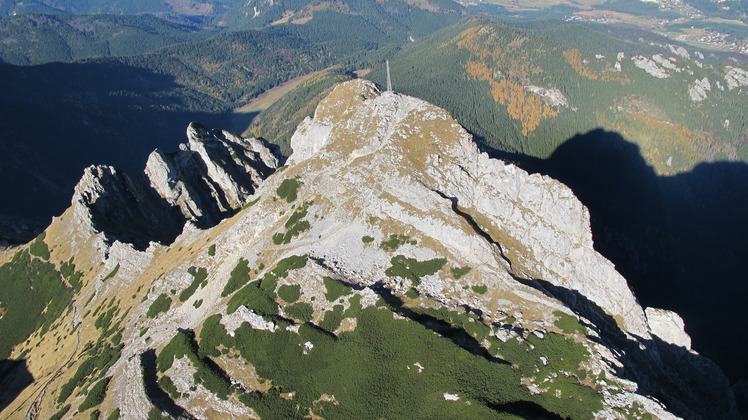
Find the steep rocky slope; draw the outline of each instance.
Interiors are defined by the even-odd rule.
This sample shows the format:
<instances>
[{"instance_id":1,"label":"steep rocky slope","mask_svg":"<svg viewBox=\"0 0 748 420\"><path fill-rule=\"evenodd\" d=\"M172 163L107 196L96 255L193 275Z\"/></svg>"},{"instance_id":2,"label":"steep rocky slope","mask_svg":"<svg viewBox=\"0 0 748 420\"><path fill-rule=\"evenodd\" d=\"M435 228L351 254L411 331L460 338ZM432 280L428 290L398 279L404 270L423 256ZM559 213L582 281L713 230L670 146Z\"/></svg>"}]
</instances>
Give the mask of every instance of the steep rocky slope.
<instances>
[{"instance_id":1,"label":"steep rocky slope","mask_svg":"<svg viewBox=\"0 0 748 420\"><path fill-rule=\"evenodd\" d=\"M224 177L207 168L216 203L246 203L242 211L210 228L189 222L169 246L152 242L144 250L118 240L112 224L89 228L107 214L85 195L92 183L84 176L72 206L29 249L31 260L50 260L73 297L66 311L13 349L12 358L23 359L35 381L4 407L3 417L84 418L94 411L112 418L158 418L163 414L184 418L402 418L473 417L620 418L649 414L659 418L738 417L728 383L717 367L689 350L689 340L676 313L641 307L614 266L593 250L588 212L567 187L548 177L533 175L479 153L469 134L444 110L415 98L379 90L370 82L355 80L339 85L299 127L291 140L294 151L286 165L261 182L248 182L249 168ZM191 134L189 147L169 157L155 151L146 170L151 187L182 217L200 219L192 192L194 171L183 163L182 152L205 154ZM112 208L133 205L132 197L110 193ZM134 206L144 215L150 214L146 199ZM114 173L107 168L92 168L87 174ZM250 149L253 145L235 138L231 144ZM4 305L2 324L13 311Z\"/></svg>"},{"instance_id":2,"label":"steep rocky slope","mask_svg":"<svg viewBox=\"0 0 748 420\"><path fill-rule=\"evenodd\" d=\"M202 228L214 226L222 219L233 214L246 203L259 183L277 168L279 155L275 148L260 140L239 138L225 131L209 130L197 123L191 123L187 131L188 143L182 144L177 152L165 153L157 149L149 157L143 174L132 177L109 166L92 166L86 169L82 178L76 187L72 210L79 225L90 224L93 230L103 232L108 239L130 243L141 250L147 248L149 241L169 243L181 232L186 220Z\"/></svg>"}]
</instances>

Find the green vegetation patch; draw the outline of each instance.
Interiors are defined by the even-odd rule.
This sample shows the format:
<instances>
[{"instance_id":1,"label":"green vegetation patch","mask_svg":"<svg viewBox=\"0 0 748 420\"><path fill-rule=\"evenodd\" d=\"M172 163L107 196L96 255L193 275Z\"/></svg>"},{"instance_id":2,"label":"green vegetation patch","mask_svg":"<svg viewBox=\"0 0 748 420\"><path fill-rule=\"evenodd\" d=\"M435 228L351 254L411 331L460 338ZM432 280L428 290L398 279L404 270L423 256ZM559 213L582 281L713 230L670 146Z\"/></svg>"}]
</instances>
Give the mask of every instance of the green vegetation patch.
<instances>
[{"instance_id":1,"label":"green vegetation patch","mask_svg":"<svg viewBox=\"0 0 748 420\"><path fill-rule=\"evenodd\" d=\"M211 365L205 357L200 357L198 347L191 335L191 331L179 331L157 356L157 368L159 372L163 373L171 367L175 359L179 359L186 356L196 370L194 377L195 382L202 385L211 392L221 399L226 400L229 395L236 391L228 381L221 373L214 370Z\"/></svg>"},{"instance_id":2,"label":"green vegetation patch","mask_svg":"<svg viewBox=\"0 0 748 420\"><path fill-rule=\"evenodd\" d=\"M470 288L474 291L474 292L480 294L486 294L488 289L486 285L475 285Z\"/></svg>"},{"instance_id":3,"label":"green vegetation patch","mask_svg":"<svg viewBox=\"0 0 748 420\"><path fill-rule=\"evenodd\" d=\"M117 420L121 417L120 410L119 408L118 408L111 412L107 418L107 420Z\"/></svg>"},{"instance_id":4,"label":"green vegetation patch","mask_svg":"<svg viewBox=\"0 0 748 420\"><path fill-rule=\"evenodd\" d=\"M158 355L156 360L158 372L163 373L171 367L175 359L179 359L187 355L197 355L197 351L193 346L191 338L185 334L181 329L175 335L165 347L161 351Z\"/></svg>"},{"instance_id":5,"label":"green vegetation patch","mask_svg":"<svg viewBox=\"0 0 748 420\"><path fill-rule=\"evenodd\" d=\"M254 366L259 376L272 382L274 388L264 394L252 393L239 395L239 400L265 418L291 418L300 412L330 418L407 418L416 413L423 418L506 418L500 407L505 404L527 402L541 407L562 417L587 418L602 408L601 397L590 388L580 385L576 376L564 376L561 369L577 372L584 353L584 346L548 333L549 341L530 337L531 344L515 340L505 343L496 340L495 351L504 351L514 358L507 363L498 363L472 353L447 337L437 334L421 323L394 317L390 308L369 307L360 311L355 331L341 333L337 338L307 324L301 324L297 334L282 328L274 332L253 329L246 324L237 329L234 338L228 335L217 317L204 325L203 331L210 328L210 334L200 334L200 349L223 347L237 349L243 358ZM542 378L550 377L550 372L558 372L558 378L553 378L550 392L533 395L521 383L521 378L536 375L537 366L544 367ZM333 330L342 311L342 305L336 305L335 309L327 313L322 324L325 331ZM335 395L336 404L325 404L318 401L323 394ZM443 396L445 392L458 394L460 401L446 401ZM279 394L293 390L295 394L293 400L282 399ZM549 366L543 366L540 356L548 356ZM552 389L561 389L562 397L558 399ZM416 367L416 363L426 368L421 371ZM551 363L560 363L551 369Z\"/></svg>"},{"instance_id":6,"label":"green vegetation patch","mask_svg":"<svg viewBox=\"0 0 748 420\"><path fill-rule=\"evenodd\" d=\"M479 317L472 313L451 311L443 307L438 309L418 308L413 308L414 312L422 315L426 315L435 319L446 323L453 327L457 328L464 331L479 342L490 338L490 328L481 321Z\"/></svg>"},{"instance_id":7,"label":"green vegetation patch","mask_svg":"<svg viewBox=\"0 0 748 420\"><path fill-rule=\"evenodd\" d=\"M435 274L446 264L447 260L443 258L439 258L423 261L419 261L415 259L406 257L401 254L391 258L391 266L385 270L385 274L390 277L398 277L411 280L414 285L419 285L422 277Z\"/></svg>"},{"instance_id":8,"label":"green vegetation patch","mask_svg":"<svg viewBox=\"0 0 748 420\"><path fill-rule=\"evenodd\" d=\"M361 303L361 295L355 293L349 300L349 307L344 314L344 317L357 318L364 306Z\"/></svg>"},{"instance_id":9,"label":"green vegetation patch","mask_svg":"<svg viewBox=\"0 0 748 420\"><path fill-rule=\"evenodd\" d=\"M171 417L166 415L162 415L162 411L155 407L151 407L149 411L147 419L150 420L171 420Z\"/></svg>"},{"instance_id":10,"label":"green vegetation patch","mask_svg":"<svg viewBox=\"0 0 748 420\"><path fill-rule=\"evenodd\" d=\"M553 313L557 318L553 324L567 334L573 334L577 333L582 334L587 334L587 331L585 327L581 325L579 321L574 317L566 314L560 311L554 311Z\"/></svg>"},{"instance_id":11,"label":"green vegetation patch","mask_svg":"<svg viewBox=\"0 0 748 420\"><path fill-rule=\"evenodd\" d=\"M41 258L46 261L48 261L50 257L50 252L48 247L44 240L46 236L46 232L43 232L37 236L34 241L30 243L29 248L29 252L34 256Z\"/></svg>"},{"instance_id":12,"label":"green vegetation patch","mask_svg":"<svg viewBox=\"0 0 748 420\"><path fill-rule=\"evenodd\" d=\"M61 274L54 265L38 258L32 258L29 250L21 250L16 253L10 262L0 266L0 310L4 313L0 319L0 360L9 358L13 348L24 341L35 331L40 330L41 335L69 308L72 301L72 290L65 283Z\"/></svg>"},{"instance_id":13,"label":"green vegetation patch","mask_svg":"<svg viewBox=\"0 0 748 420\"><path fill-rule=\"evenodd\" d=\"M91 388L86 397L79 407L77 411L82 412L99 405L103 402L106 395L106 391L110 381L112 377L108 377L99 381Z\"/></svg>"},{"instance_id":14,"label":"green vegetation patch","mask_svg":"<svg viewBox=\"0 0 748 420\"><path fill-rule=\"evenodd\" d=\"M170 377L165 374L158 379L158 383L161 388L168 393L171 398L175 400L185 397L185 395L179 392Z\"/></svg>"},{"instance_id":15,"label":"green vegetation patch","mask_svg":"<svg viewBox=\"0 0 748 420\"><path fill-rule=\"evenodd\" d=\"M466 267L454 267L450 269L450 270L452 274L455 279L459 279L470 272L472 268L468 266L464 266Z\"/></svg>"},{"instance_id":16,"label":"green vegetation patch","mask_svg":"<svg viewBox=\"0 0 748 420\"><path fill-rule=\"evenodd\" d=\"M289 203L296 201L297 197L298 190L302 184L298 179L294 178L287 178L282 181L280 185L276 190L276 192L279 198L284 199Z\"/></svg>"},{"instance_id":17,"label":"green vegetation patch","mask_svg":"<svg viewBox=\"0 0 748 420\"><path fill-rule=\"evenodd\" d=\"M343 305L335 305L331 311L327 311L324 316L323 321L319 323L319 327L320 327L329 332L334 333L340 325L344 317L343 313L344 309Z\"/></svg>"},{"instance_id":18,"label":"green vegetation patch","mask_svg":"<svg viewBox=\"0 0 748 420\"><path fill-rule=\"evenodd\" d=\"M229 343L224 339L228 336L223 325L220 322L222 318L221 314L215 314L206 318L201 329L199 339L200 345L198 349L198 356L202 358L209 357L218 357L221 353L217 348L225 343Z\"/></svg>"},{"instance_id":19,"label":"green vegetation patch","mask_svg":"<svg viewBox=\"0 0 748 420\"><path fill-rule=\"evenodd\" d=\"M60 388L59 394L57 399L58 403L63 403L72 393L76 389L103 376L112 365L120 358L123 345L118 342L116 344L106 342L105 339L111 332L104 331L95 343L90 343L85 347L81 353L81 358L85 358L78 367L74 375L64 384ZM110 331L119 330L119 327L115 325Z\"/></svg>"},{"instance_id":20,"label":"green vegetation patch","mask_svg":"<svg viewBox=\"0 0 748 420\"><path fill-rule=\"evenodd\" d=\"M261 315L270 315L277 314L278 306L274 299L274 295L261 287L261 281L255 281L245 286L230 299L227 306L227 313L233 313L242 305Z\"/></svg>"},{"instance_id":21,"label":"green vegetation patch","mask_svg":"<svg viewBox=\"0 0 748 420\"><path fill-rule=\"evenodd\" d=\"M171 300L166 293L161 293L154 301L149 308L146 315L148 318L152 318L156 317L160 313L168 311L171 305Z\"/></svg>"},{"instance_id":22,"label":"green vegetation patch","mask_svg":"<svg viewBox=\"0 0 748 420\"><path fill-rule=\"evenodd\" d=\"M246 209L251 207L258 203L259 202L261 197L259 197L247 203L242 207L242 209Z\"/></svg>"},{"instance_id":23,"label":"green vegetation patch","mask_svg":"<svg viewBox=\"0 0 748 420\"><path fill-rule=\"evenodd\" d=\"M463 312L451 311L443 307L438 309L412 308L414 312L444 322L453 328L464 331L478 342L490 342L490 354L513 365L523 377L534 377L540 380L550 379L541 386L550 390L538 396L545 408L564 417L573 418L589 418L591 412L597 411L601 406L601 398L595 390L581 383L582 379L588 377L589 373L581 368L581 364L589 359L589 353L583 345L558 334L548 333L542 339L530 333L525 342L521 343L514 339L505 343L490 335L490 328L484 324L479 316L471 312ZM590 404L589 408L598 407L585 413L584 404ZM554 398L557 389L561 394L561 398Z\"/></svg>"},{"instance_id":24,"label":"green vegetation patch","mask_svg":"<svg viewBox=\"0 0 748 420\"><path fill-rule=\"evenodd\" d=\"M74 259L71 257L69 261L65 262L60 265L60 272L67 281L70 286L74 289L76 293L80 291L82 287L81 279L84 273L75 270L75 266L72 261Z\"/></svg>"},{"instance_id":25,"label":"green vegetation patch","mask_svg":"<svg viewBox=\"0 0 748 420\"><path fill-rule=\"evenodd\" d=\"M332 302L336 301L339 297L348 295L352 292L352 288L330 277L324 276L323 280L326 290L325 296L328 301Z\"/></svg>"},{"instance_id":26,"label":"green vegetation patch","mask_svg":"<svg viewBox=\"0 0 748 420\"><path fill-rule=\"evenodd\" d=\"M103 282L112 278L117 274L119 269L120 269L120 265L119 263L103 278Z\"/></svg>"},{"instance_id":27,"label":"green vegetation patch","mask_svg":"<svg viewBox=\"0 0 748 420\"><path fill-rule=\"evenodd\" d=\"M97 318L95 322L95 326L97 329L104 330L108 329L114 316L119 312L119 309L115 306L103 313Z\"/></svg>"},{"instance_id":28,"label":"green vegetation patch","mask_svg":"<svg viewBox=\"0 0 748 420\"><path fill-rule=\"evenodd\" d=\"M221 294L222 297L227 296L240 288L250 280L249 274L250 270L249 265L247 260L241 258L235 267L231 272L229 279Z\"/></svg>"},{"instance_id":29,"label":"green vegetation patch","mask_svg":"<svg viewBox=\"0 0 748 420\"><path fill-rule=\"evenodd\" d=\"M405 235L391 234L389 239L381 242L380 247L386 251L392 252L397 250L401 245L406 244L417 245L417 241Z\"/></svg>"},{"instance_id":30,"label":"green vegetation patch","mask_svg":"<svg viewBox=\"0 0 748 420\"><path fill-rule=\"evenodd\" d=\"M362 242L365 243L370 243L374 241L374 238L370 236L367 235L362 237Z\"/></svg>"},{"instance_id":31,"label":"green vegetation patch","mask_svg":"<svg viewBox=\"0 0 748 420\"><path fill-rule=\"evenodd\" d=\"M215 244L211 244L209 247L207 252L210 257L215 256L216 250L216 246Z\"/></svg>"},{"instance_id":32,"label":"green vegetation patch","mask_svg":"<svg viewBox=\"0 0 748 420\"><path fill-rule=\"evenodd\" d=\"M252 282L244 287L231 298L228 303L227 308L228 313L233 313L239 306L243 305L262 315L272 315L277 314L278 305L275 301L276 293L277 280L288 276L289 271L302 268L306 265L308 258L306 255L295 255L283 259L279 261L275 268L265 274L261 280Z\"/></svg>"},{"instance_id":33,"label":"green vegetation patch","mask_svg":"<svg viewBox=\"0 0 748 420\"><path fill-rule=\"evenodd\" d=\"M285 308L284 312L292 318L303 323L311 321L313 316L313 309L311 305L307 303L302 302L291 305Z\"/></svg>"},{"instance_id":34,"label":"green vegetation patch","mask_svg":"<svg viewBox=\"0 0 748 420\"><path fill-rule=\"evenodd\" d=\"M415 289L414 288L410 288L406 293L406 296L410 299L416 299L420 296L419 292Z\"/></svg>"},{"instance_id":35,"label":"green vegetation patch","mask_svg":"<svg viewBox=\"0 0 748 420\"><path fill-rule=\"evenodd\" d=\"M273 235L273 243L277 245L290 243L291 239L310 229L311 225L308 221L303 219L308 213L308 209L312 202L307 202L300 208L291 215L285 224L286 232L284 233L279 232Z\"/></svg>"},{"instance_id":36,"label":"green vegetation patch","mask_svg":"<svg viewBox=\"0 0 748 420\"><path fill-rule=\"evenodd\" d=\"M300 285L283 285L278 288L278 296L288 303L294 303L300 298L301 294L301 289Z\"/></svg>"},{"instance_id":37,"label":"green vegetation patch","mask_svg":"<svg viewBox=\"0 0 748 420\"><path fill-rule=\"evenodd\" d=\"M279 261L275 268L271 272L275 277L280 278L286 278L289 271L302 268L306 265L308 258L306 255L296 255L282 259L284 260Z\"/></svg>"},{"instance_id":38,"label":"green vegetation patch","mask_svg":"<svg viewBox=\"0 0 748 420\"><path fill-rule=\"evenodd\" d=\"M58 411L49 418L51 420L60 420L68 413L71 408L71 404L67 404L64 406Z\"/></svg>"},{"instance_id":39,"label":"green vegetation patch","mask_svg":"<svg viewBox=\"0 0 748 420\"><path fill-rule=\"evenodd\" d=\"M179 298L180 302L183 302L190 298L195 292L200 284L207 279L208 274L207 269L202 267L198 268L192 266L186 271L193 276L193 281L185 290L181 292Z\"/></svg>"}]
</instances>

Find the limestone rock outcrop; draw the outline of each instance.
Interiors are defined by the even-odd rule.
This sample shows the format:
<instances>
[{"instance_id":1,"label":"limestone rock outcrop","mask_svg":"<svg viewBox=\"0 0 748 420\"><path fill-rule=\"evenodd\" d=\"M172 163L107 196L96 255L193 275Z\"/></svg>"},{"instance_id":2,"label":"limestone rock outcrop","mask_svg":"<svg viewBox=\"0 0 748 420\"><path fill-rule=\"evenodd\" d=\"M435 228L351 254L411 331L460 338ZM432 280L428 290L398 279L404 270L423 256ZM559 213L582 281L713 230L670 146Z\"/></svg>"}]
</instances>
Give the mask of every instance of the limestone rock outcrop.
<instances>
[{"instance_id":1,"label":"limestone rock outcrop","mask_svg":"<svg viewBox=\"0 0 748 420\"><path fill-rule=\"evenodd\" d=\"M181 232L185 222L190 222L201 228L208 228L239 210L254 192L258 184L278 167L279 155L275 148L262 140L241 138L225 131L209 130L198 123L192 122L187 129L188 142L180 145L179 151L168 153L156 150L149 156L144 173L131 176L110 166L92 166L85 169L82 179L76 187L73 203L78 220L84 223L87 219L95 232L103 232L112 240L130 243L143 250L151 241L169 243Z\"/></svg>"},{"instance_id":2,"label":"limestone rock outcrop","mask_svg":"<svg viewBox=\"0 0 748 420\"><path fill-rule=\"evenodd\" d=\"M471 220L487 239L499 247L501 256L508 263L511 274L531 281L539 280L584 296L619 321L624 330L643 338L649 337L645 317L623 277L615 271L613 264L594 251L588 212L568 187L548 177L529 174L519 168L488 157L479 151L467 132L444 110L418 99L389 92L378 93L372 84L357 79L340 88L320 103L314 118L305 120L290 141L295 152L288 161L298 164L313 157L331 159L331 155L349 163L368 155L372 159L371 170L379 172L376 180L368 181L362 177L355 188L367 189L367 184L379 182L382 189L398 188L397 194L425 199L430 191L435 201L446 201L461 217ZM419 177L413 185L395 181L403 176ZM430 236L439 235L437 231L425 231ZM434 123L444 130L435 131Z\"/></svg>"},{"instance_id":3,"label":"limestone rock outcrop","mask_svg":"<svg viewBox=\"0 0 748 420\"><path fill-rule=\"evenodd\" d=\"M278 167L278 156L269 144L255 138L245 139L234 135L226 131L209 130L198 123L192 122L187 129L188 143L180 145L180 150L172 153L165 153L157 149L149 157L144 171L152 188L170 205L178 208L185 219L190 220L202 227L212 226L227 215L231 214L247 202L247 198L253 194L258 184Z\"/></svg>"},{"instance_id":4,"label":"limestone rock outcrop","mask_svg":"<svg viewBox=\"0 0 748 420\"><path fill-rule=\"evenodd\" d=\"M388 220L387 224L427 237L437 244L430 253L423 249L406 256L423 259L441 255L482 266L480 277L490 289L500 290L501 305L459 292L460 285L439 279L423 279L418 291L442 302L479 308L485 318L521 312L526 328L543 330L557 301L592 323L596 332L623 365L629 366L626 377L637 382L641 393L660 392L663 381L677 390L665 399L681 413L689 413L688 401L703 400L704 413L736 415L734 401L728 400L711 405L730 393L728 381L713 363L688 351L689 343L676 314L651 311L649 319L615 266L594 250L588 211L568 187L549 177L529 173L480 153L468 133L444 110L420 100L392 92L379 92L373 84L358 79L340 86L321 102L313 118L305 119L290 141L295 153L289 158L290 172L305 180L309 196L328 196L356 190L355 198L338 198L336 208L324 212L327 217L347 226L319 228L329 236L320 250L312 251L345 277L366 283L391 281L363 267L388 264L370 253L362 258L360 247L345 238L354 235L355 220ZM685 380L691 373L702 380L695 388ZM403 290L409 286L395 283L392 288ZM673 323L679 333L661 323Z\"/></svg>"},{"instance_id":5,"label":"limestone rock outcrop","mask_svg":"<svg viewBox=\"0 0 748 420\"><path fill-rule=\"evenodd\" d=\"M685 325L683 319L676 313L671 311L655 308L646 308L645 312L647 318L647 322L653 334L665 342L683 347L689 351L691 348L691 340L689 336L685 331Z\"/></svg>"}]
</instances>

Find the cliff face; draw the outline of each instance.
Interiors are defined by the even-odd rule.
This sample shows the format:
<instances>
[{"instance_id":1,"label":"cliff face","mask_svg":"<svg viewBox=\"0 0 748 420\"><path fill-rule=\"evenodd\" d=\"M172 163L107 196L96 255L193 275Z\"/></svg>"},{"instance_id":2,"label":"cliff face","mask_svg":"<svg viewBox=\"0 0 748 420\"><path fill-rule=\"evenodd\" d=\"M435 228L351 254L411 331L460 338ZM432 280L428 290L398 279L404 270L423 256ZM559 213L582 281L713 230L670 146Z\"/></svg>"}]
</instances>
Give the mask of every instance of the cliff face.
<instances>
[{"instance_id":1,"label":"cliff face","mask_svg":"<svg viewBox=\"0 0 748 420\"><path fill-rule=\"evenodd\" d=\"M107 168L90 168L78 188L71 213L90 214L94 229L70 231L81 216L64 215L51 226L44 241L51 245L51 261L72 261L83 274L70 317L49 331L62 338L70 361L51 365L41 363L38 333L17 347L14 354L24 354L36 379L4 412L48 416L70 405L65 415L97 409L104 415L117 411L126 418L143 418L157 412L190 418L319 416L330 417L500 417L505 415L586 418L619 418L650 413L658 417L737 417L727 380L713 364L690 351L682 321L672 312L640 307L623 278L593 248L587 211L567 187L548 177L533 175L479 153L468 133L445 111L418 99L376 89L368 82L356 80L339 85L295 132L289 165L269 176L277 162L262 144L190 125L189 144L173 155L153 152L142 181L136 181ZM163 226L180 231L169 247L153 243L143 250L121 241L113 226L127 226L150 240ZM117 239L105 254L90 251L106 236ZM185 228L158 221L167 213L174 220L193 220ZM239 213L216 225L216 219L243 207ZM75 246L60 244L76 236Z\"/></svg>"},{"instance_id":2,"label":"cliff face","mask_svg":"<svg viewBox=\"0 0 748 420\"><path fill-rule=\"evenodd\" d=\"M278 153L265 142L255 139L245 139L217 130L209 130L197 123L191 123L187 130L188 143L182 144L178 152L166 153L156 149L149 157L144 173L133 177L107 166L88 167L76 188L72 204L80 222L86 224L89 220L93 230L103 232L112 240L130 243L140 249L145 249L150 241L169 243L180 233L185 222L190 222L201 228L211 227L240 209L254 192L258 184L278 167Z\"/></svg>"},{"instance_id":3,"label":"cliff face","mask_svg":"<svg viewBox=\"0 0 748 420\"><path fill-rule=\"evenodd\" d=\"M429 225L430 211L413 218L412 212L391 211L375 217L389 217L404 224L417 225L429 236L438 237L444 246L459 248L466 234L476 234L485 241L490 254L500 255L509 277L507 288L512 289L516 284L515 278L528 281L540 280L582 295L617 319L623 330L644 338L648 337L645 317L623 279L610 263L593 250L588 213L569 188L551 178L529 174L518 168L487 157L480 153L467 132L452 120L446 111L414 98L387 92L378 95L371 86L358 81L366 95L373 96L372 101L352 104L350 98L358 98L345 91L334 93L320 104L314 119L305 121L292 139L292 148L301 151L291 156L291 162L303 165L305 161L316 168L304 173L316 178L318 156L329 160L332 170L337 171L340 164L347 173L343 189L362 192L368 198L358 210L364 213L396 203L413 205L411 197L419 197L418 209L442 211L457 223L469 225L473 231L449 234ZM312 183L319 193L325 190L323 178ZM487 260L489 256L481 256L478 260Z\"/></svg>"}]
</instances>

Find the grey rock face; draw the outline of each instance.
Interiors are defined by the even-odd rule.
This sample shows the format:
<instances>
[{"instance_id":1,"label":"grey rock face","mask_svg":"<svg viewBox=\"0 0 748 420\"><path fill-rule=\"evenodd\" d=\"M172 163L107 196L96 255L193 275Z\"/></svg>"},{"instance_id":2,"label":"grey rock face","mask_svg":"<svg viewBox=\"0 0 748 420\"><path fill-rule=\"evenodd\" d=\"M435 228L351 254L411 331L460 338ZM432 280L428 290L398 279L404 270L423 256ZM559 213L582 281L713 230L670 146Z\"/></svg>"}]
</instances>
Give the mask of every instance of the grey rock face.
<instances>
[{"instance_id":1,"label":"grey rock face","mask_svg":"<svg viewBox=\"0 0 748 420\"><path fill-rule=\"evenodd\" d=\"M480 153L467 132L453 121L445 111L418 99L387 92L379 94L374 86L360 81L353 81L347 88L355 88L365 100L363 106L350 103L349 96L334 92L320 104L314 118L305 120L290 141L294 152L288 162L296 163L315 157L332 156L332 150L347 139L359 137L361 141L345 146L352 149L346 159L375 154L382 161L376 166L379 172L406 163L386 160L393 146L407 138L409 156L417 156L424 162L417 188L426 187L426 191L410 191L412 182L396 181L400 174L394 171L382 175L391 185L382 188L398 188L393 194L411 197L421 197L429 190L436 192L452 202L465 217L472 218L478 226L501 250L501 256L510 266L511 274L529 280L541 280L549 285L580 294L616 319L624 331L645 338L649 337L643 310L636 301L625 280L610 263L593 249L588 211L564 184L545 176L531 175L519 168L488 157L485 153ZM448 126L443 132L433 132L427 123ZM358 190L366 189L365 180ZM438 236L437 232L426 232L431 236Z\"/></svg>"},{"instance_id":2,"label":"grey rock face","mask_svg":"<svg viewBox=\"0 0 748 420\"><path fill-rule=\"evenodd\" d=\"M677 313L666 310L654 308L646 308L646 315L648 324L653 334L662 340L668 343L683 347L689 351L691 347L691 339L685 331L685 325L683 320Z\"/></svg>"},{"instance_id":3,"label":"grey rock face","mask_svg":"<svg viewBox=\"0 0 748 420\"><path fill-rule=\"evenodd\" d=\"M179 233L180 227L176 218L170 216L168 207L148 185L144 177L133 178L113 167L101 165L85 168L83 177L76 187L72 204L79 223L89 224L94 231L104 233L110 242L117 240L133 244L140 249L145 249L150 241L169 242Z\"/></svg>"},{"instance_id":4,"label":"grey rock face","mask_svg":"<svg viewBox=\"0 0 748 420\"><path fill-rule=\"evenodd\" d=\"M199 227L206 228L233 214L245 204L259 183L278 167L278 153L265 142L255 139L244 139L224 131L210 130L193 121L187 129L188 143L180 145L180 150L168 154L157 149L149 156L144 173L132 177L109 166L92 166L86 169L76 189L72 204L82 220L89 219L93 230L108 234L109 239L130 243L144 250L150 241L169 243L180 233L185 222L190 221Z\"/></svg>"},{"instance_id":5,"label":"grey rock face","mask_svg":"<svg viewBox=\"0 0 748 420\"><path fill-rule=\"evenodd\" d=\"M245 204L248 197L253 194L258 184L278 167L278 158L268 144L256 139L245 139L224 131L209 130L198 123L192 122L187 129L188 143L180 145L180 151L166 154L156 149L149 157L145 170L151 186L170 206L177 207L186 220L191 220L201 227L210 227Z\"/></svg>"},{"instance_id":6,"label":"grey rock face","mask_svg":"<svg viewBox=\"0 0 748 420\"><path fill-rule=\"evenodd\" d=\"M365 230L355 230L357 220L387 220L387 225L402 225L440 245L438 254L412 252L420 260L452 254L456 260L467 261L482 271L481 280L501 296L502 310L515 314L521 311L524 325L530 325L530 312L539 313L538 326L558 302L590 321L600 342L622 368L612 374L633 382L639 396L654 395L681 416L736 418L736 410L726 378L712 362L688 350L688 339L673 313L645 312L614 265L594 250L588 211L567 186L547 176L533 174L480 153L468 133L443 110L415 98L391 92L378 92L372 84L357 79L340 86L321 102L313 118L306 119L293 135L289 172L300 175L310 196L346 197L353 190L358 198L342 204L336 198L336 209L324 213L326 226L316 223L320 233L339 232L339 237L326 239L320 249L309 252L328 262L342 277L364 284L378 278L375 271L367 272L365 267L387 265L383 258L357 251L355 241L345 242L347 237L360 238ZM491 315L492 302L462 297L451 282L436 278L424 279L419 290L438 301L479 308L485 316ZM451 224L457 214L460 225Z\"/></svg>"}]
</instances>

